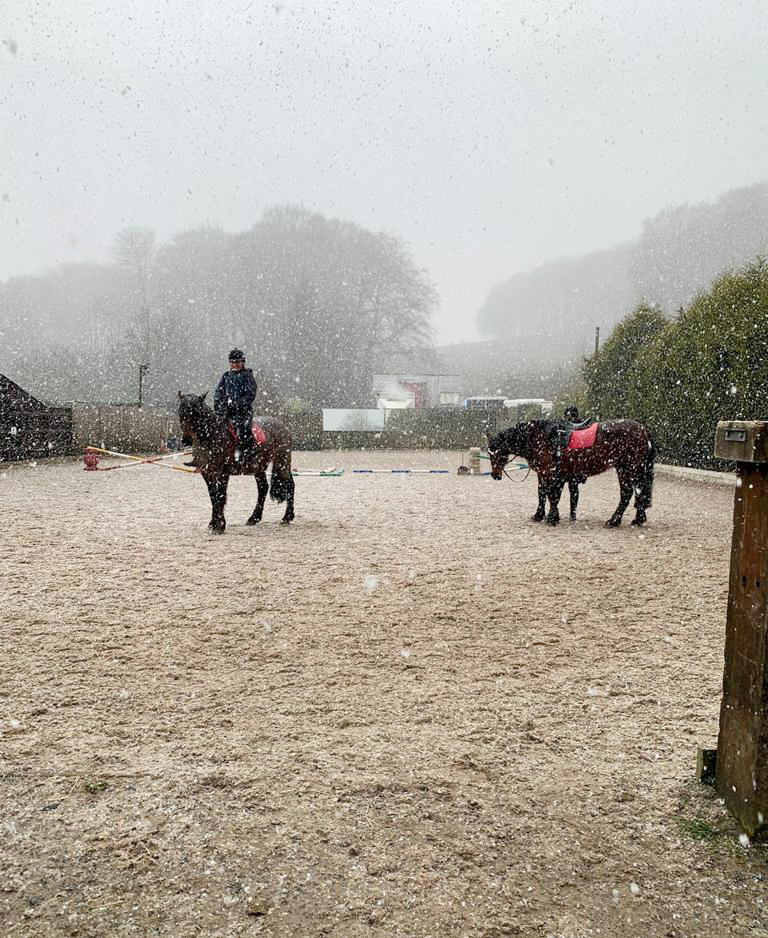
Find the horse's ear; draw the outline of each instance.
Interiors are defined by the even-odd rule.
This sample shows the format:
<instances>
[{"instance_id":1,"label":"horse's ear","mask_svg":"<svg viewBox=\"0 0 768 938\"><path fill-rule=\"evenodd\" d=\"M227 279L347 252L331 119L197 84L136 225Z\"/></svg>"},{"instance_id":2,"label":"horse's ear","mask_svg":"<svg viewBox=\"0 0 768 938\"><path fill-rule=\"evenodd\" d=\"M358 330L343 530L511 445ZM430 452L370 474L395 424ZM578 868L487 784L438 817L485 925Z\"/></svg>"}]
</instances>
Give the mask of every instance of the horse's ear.
<instances>
[{"instance_id":1,"label":"horse's ear","mask_svg":"<svg viewBox=\"0 0 768 938\"><path fill-rule=\"evenodd\" d=\"M179 389L178 392L178 397L180 401L183 397L182 393Z\"/></svg>"},{"instance_id":2,"label":"horse's ear","mask_svg":"<svg viewBox=\"0 0 768 938\"><path fill-rule=\"evenodd\" d=\"M200 397L200 401L203 402L204 402L206 397L207 397L208 391L205 391Z\"/></svg>"}]
</instances>

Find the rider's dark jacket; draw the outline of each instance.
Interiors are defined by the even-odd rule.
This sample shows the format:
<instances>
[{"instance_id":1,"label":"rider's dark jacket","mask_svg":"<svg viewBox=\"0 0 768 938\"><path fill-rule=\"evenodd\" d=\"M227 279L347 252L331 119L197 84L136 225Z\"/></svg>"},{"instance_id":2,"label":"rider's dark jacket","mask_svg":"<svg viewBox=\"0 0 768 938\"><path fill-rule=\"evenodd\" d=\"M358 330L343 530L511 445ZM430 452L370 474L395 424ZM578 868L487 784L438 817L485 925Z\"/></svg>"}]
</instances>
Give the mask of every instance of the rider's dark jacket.
<instances>
[{"instance_id":1,"label":"rider's dark jacket","mask_svg":"<svg viewBox=\"0 0 768 938\"><path fill-rule=\"evenodd\" d=\"M238 372L229 371L224 373L216 389L214 400L214 412L219 415L227 417L232 420L236 427L246 424L252 417L253 404L257 388L257 384L251 369L244 368Z\"/></svg>"}]
</instances>

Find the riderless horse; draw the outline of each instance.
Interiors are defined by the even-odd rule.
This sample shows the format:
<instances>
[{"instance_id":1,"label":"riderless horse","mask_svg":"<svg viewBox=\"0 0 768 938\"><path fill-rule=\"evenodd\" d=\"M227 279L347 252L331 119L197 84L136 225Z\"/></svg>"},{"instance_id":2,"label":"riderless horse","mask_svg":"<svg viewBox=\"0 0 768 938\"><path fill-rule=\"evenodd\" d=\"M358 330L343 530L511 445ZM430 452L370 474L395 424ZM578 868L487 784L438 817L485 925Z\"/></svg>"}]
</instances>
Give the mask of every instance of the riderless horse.
<instances>
[{"instance_id":1,"label":"riderless horse","mask_svg":"<svg viewBox=\"0 0 768 938\"><path fill-rule=\"evenodd\" d=\"M619 526L634 491L636 515L631 524L640 526L646 522L646 510L651 506L654 471L654 446L648 430L639 423L629 420L604 421L572 434L570 439L564 446L558 435L558 424L551 421L533 420L509 428L491 437L488 444L492 478L501 479L504 467L512 455L522 456L538 475L540 490L540 504L533 521L544 520L544 501L541 497L542 490L551 505L545 521L552 526L560 523L558 505L565 481L582 479L614 468L618 475L621 500L606 526ZM589 440L579 439L578 433L588 434Z\"/></svg>"}]
</instances>

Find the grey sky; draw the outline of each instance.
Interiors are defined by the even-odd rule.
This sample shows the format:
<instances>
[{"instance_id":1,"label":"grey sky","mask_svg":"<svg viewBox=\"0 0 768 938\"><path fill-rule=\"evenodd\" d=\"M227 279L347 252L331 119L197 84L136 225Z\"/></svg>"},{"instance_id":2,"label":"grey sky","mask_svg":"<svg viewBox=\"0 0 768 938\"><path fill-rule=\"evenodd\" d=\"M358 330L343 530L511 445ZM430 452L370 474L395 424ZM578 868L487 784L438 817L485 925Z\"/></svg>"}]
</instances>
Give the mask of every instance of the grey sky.
<instances>
[{"instance_id":1,"label":"grey sky","mask_svg":"<svg viewBox=\"0 0 768 938\"><path fill-rule=\"evenodd\" d=\"M768 5L762 0L739 2L499 2L495 0L340 2L135 0L131 3L1 1L0 110L4 132L0 156L0 277L36 272L60 260L105 260L117 231L129 223L154 227L161 240L178 230L208 222L233 230L248 228L270 204L293 202L403 236L434 280L442 297L438 339L472 338L474 315L493 283L553 255L579 253L636 236L643 218L670 204L711 199L730 188L768 178Z\"/></svg>"}]
</instances>

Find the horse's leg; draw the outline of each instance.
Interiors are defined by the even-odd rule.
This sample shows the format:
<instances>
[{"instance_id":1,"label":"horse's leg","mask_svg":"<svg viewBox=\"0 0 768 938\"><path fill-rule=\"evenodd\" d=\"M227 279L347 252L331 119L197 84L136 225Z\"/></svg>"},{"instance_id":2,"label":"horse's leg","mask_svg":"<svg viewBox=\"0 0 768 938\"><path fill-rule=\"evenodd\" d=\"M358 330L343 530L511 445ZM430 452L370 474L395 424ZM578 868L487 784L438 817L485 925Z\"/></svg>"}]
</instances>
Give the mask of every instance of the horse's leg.
<instances>
[{"instance_id":1,"label":"horse's leg","mask_svg":"<svg viewBox=\"0 0 768 938\"><path fill-rule=\"evenodd\" d=\"M606 527L616 527L620 525L625 511L631 499L633 491L633 482L632 478L626 469L617 469L617 474L619 479L620 491L620 500L616 510L606 524Z\"/></svg>"},{"instance_id":2,"label":"horse's leg","mask_svg":"<svg viewBox=\"0 0 768 938\"><path fill-rule=\"evenodd\" d=\"M559 510L558 506L564 484L564 481L556 476L549 480L547 487L548 495L550 503L550 509L546 519L546 523L551 526L558 525L560 521Z\"/></svg>"},{"instance_id":3,"label":"horse's leg","mask_svg":"<svg viewBox=\"0 0 768 938\"><path fill-rule=\"evenodd\" d=\"M292 473L289 468L288 475L288 480L286 484L286 510L284 516L281 520L281 524L287 524L294 520L294 494L295 484Z\"/></svg>"},{"instance_id":4,"label":"horse's leg","mask_svg":"<svg viewBox=\"0 0 768 938\"><path fill-rule=\"evenodd\" d=\"M209 524L209 528L213 533L220 534L224 533L226 527L226 523L224 515L224 509L227 497L228 479L228 475L212 475L205 478L208 489L212 507L212 516Z\"/></svg>"},{"instance_id":5,"label":"horse's leg","mask_svg":"<svg viewBox=\"0 0 768 938\"><path fill-rule=\"evenodd\" d=\"M535 513L531 519L534 522L540 522L544 520L546 512L546 489L542 478L538 475L538 505Z\"/></svg>"},{"instance_id":6,"label":"horse's leg","mask_svg":"<svg viewBox=\"0 0 768 938\"><path fill-rule=\"evenodd\" d=\"M576 513L579 497L579 490L578 483L571 479L569 479L568 483L570 499L570 521L576 521Z\"/></svg>"},{"instance_id":7,"label":"horse's leg","mask_svg":"<svg viewBox=\"0 0 768 938\"><path fill-rule=\"evenodd\" d=\"M255 474L258 490L258 500L253 512L246 522L247 525L255 525L261 521L265 502L269 487L267 477L264 468L257 468Z\"/></svg>"},{"instance_id":8,"label":"horse's leg","mask_svg":"<svg viewBox=\"0 0 768 938\"><path fill-rule=\"evenodd\" d=\"M295 485L291 465L291 443L289 437L280 442L275 451L272 462L272 470L270 486L270 494L273 499L279 502L286 501L286 509L280 524L288 524L294 520L294 495Z\"/></svg>"},{"instance_id":9,"label":"horse's leg","mask_svg":"<svg viewBox=\"0 0 768 938\"><path fill-rule=\"evenodd\" d=\"M655 450L652 442L646 433L645 440L646 450L635 481L635 499L634 503L636 515L631 524L637 526L642 526L647 521L646 510L651 506L654 475Z\"/></svg>"},{"instance_id":10,"label":"horse's leg","mask_svg":"<svg viewBox=\"0 0 768 938\"><path fill-rule=\"evenodd\" d=\"M642 526L647 522L647 517L641 492L640 485L633 485L633 490L635 494L634 502L635 512L635 518L629 523L633 526Z\"/></svg>"}]
</instances>

